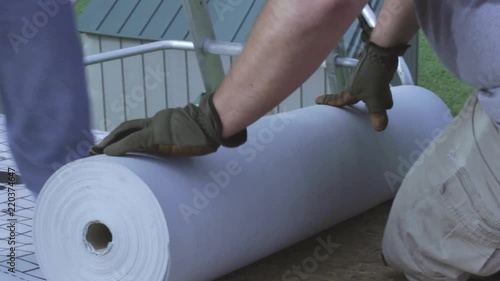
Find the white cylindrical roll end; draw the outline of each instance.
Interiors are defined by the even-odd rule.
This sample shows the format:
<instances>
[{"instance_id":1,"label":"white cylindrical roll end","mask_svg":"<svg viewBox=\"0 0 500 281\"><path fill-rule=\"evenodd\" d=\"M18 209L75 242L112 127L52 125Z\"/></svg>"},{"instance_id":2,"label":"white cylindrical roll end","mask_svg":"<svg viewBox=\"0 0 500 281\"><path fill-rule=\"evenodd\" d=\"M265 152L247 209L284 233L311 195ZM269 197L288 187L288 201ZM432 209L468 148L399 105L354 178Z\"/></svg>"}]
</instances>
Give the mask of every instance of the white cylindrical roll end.
<instances>
[{"instance_id":1,"label":"white cylindrical roll end","mask_svg":"<svg viewBox=\"0 0 500 281\"><path fill-rule=\"evenodd\" d=\"M165 280L170 263L169 235L163 211L157 199L142 179L129 169L119 164L105 161L96 161L92 158L86 158L69 164L60 169L47 181L46 186L39 195L35 210L33 229L34 233L34 244L42 273L47 280L56 281L81 281L85 280L104 281L116 280L125 281L145 280L158 281Z\"/></svg>"}]
</instances>

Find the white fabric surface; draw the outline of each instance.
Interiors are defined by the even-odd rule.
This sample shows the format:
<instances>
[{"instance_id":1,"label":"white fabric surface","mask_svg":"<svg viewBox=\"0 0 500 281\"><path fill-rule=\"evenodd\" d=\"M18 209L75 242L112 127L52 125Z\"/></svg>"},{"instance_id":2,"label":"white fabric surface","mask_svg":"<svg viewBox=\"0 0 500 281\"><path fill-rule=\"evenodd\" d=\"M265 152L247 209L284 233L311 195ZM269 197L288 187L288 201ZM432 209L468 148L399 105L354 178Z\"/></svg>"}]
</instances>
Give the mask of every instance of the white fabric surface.
<instances>
[{"instance_id":1,"label":"white fabric surface","mask_svg":"<svg viewBox=\"0 0 500 281\"><path fill-rule=\"evenodd\" d=\"M363 104L344 110L326 106L314 106L263 118L248 128L249 140L243 147L235 149L222 148L216 153L201 157L160 157L139 154L122 157L95 156L68 164L51 177L40 194L35 210L33 232L38 262L46 279L52 281L106 280L191 281L211 280L253 262L371 208L393 197L395 192L394 175L404 177L404 166L423 151L421 145L449 123L449 110L439 98L427 90L412 86L393 87L395 106L389 113L390 125L386 131L379 133L371 129ZM107 226L112 234L112 241L103 253L97 254L90 249L85 227L93 222L99 222Z\"/></svg>"}]
</instances>

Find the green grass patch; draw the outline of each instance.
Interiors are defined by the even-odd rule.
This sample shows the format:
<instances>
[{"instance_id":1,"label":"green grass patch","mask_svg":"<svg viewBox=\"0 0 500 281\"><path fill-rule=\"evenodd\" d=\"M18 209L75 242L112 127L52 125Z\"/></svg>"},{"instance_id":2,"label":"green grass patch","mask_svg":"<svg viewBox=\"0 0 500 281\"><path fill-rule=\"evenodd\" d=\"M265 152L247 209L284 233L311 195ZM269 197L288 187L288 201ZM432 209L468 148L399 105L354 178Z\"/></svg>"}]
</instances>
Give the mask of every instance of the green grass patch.
<instances>
[{"instance_id":1,"label":"green grass patch","mask_svg":"<svg viewBox=\"0 0 500 281\"><path fill-rule=\"evenodd\" d=\"M89 1L90 0L78 0L76 4L75 5L75 10L77 15L80 15L83 11L87 5Z\"/></svg>"},{"instance_id":2,"label":"green grass patch","mask_svg":"<svg viewBox=\"0 0 500 281\"><path fill-rule=\"evenodd\" d=\"M473 88L463 83L450 73L444 66L437 57L422 33L419 34L419 53L418 84L423 87L428 89L438 95L448 106L455 116L461 109L466 100L473 91Z\"/></svg>"}]
</instances>

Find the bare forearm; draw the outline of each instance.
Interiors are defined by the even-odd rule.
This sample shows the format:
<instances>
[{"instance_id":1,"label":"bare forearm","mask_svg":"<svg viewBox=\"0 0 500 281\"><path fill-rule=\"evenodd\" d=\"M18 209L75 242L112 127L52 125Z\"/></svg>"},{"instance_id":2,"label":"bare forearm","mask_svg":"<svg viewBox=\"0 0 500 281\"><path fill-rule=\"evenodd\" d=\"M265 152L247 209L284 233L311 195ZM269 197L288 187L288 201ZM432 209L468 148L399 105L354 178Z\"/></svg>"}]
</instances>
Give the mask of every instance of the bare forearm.
<instances>
[{"instance_id":1,"label":"bare forearm","mask_svg":"<svg viewBox=\"0 0 500 281\"><path fill-rule=\"evenodd\" d=\"M407 44L414 34L418 31L419 27L416 17L413 4L413 0L385 0L374 30L371 37L371 41L382 47L392 47Z\"/></svg>"},{"instance_id":2,"label":"bare forearm","mask_svg":"<svg viewBox=\"0 0 500 281\"><path fill-rule=\"evenodd\" d=\"M223 124L223 136L228 138L254 122L281 102L311 76L328 54L334 47L367 2L366 0L312 0L308 1L298 0L269 0L260 15L248 40L243 52L214 96L214 102Z\"/></svg>"}]
</instances>

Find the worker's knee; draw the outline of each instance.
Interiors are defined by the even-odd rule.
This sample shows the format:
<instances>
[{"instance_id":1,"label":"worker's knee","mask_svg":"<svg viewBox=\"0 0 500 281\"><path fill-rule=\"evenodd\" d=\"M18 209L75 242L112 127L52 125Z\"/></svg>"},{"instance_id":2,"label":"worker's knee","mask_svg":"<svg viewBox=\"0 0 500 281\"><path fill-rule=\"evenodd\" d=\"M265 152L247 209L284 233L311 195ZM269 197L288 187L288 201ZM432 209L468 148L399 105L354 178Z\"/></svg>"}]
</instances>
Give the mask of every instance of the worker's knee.
<instances>
[{"instance_id":1,"label":"worker's knee","mask_svg":"<svg viewBox=\"0 0 500 281\"><path fill-rule=\"evenodd\" d=\"M471 274L465 272L450 265L446 264L446 261L440 260L432 252L426 253L416 235L411 231L404 231L409 228L406 224L393 222L387 226L384 236L382 247L383 258L386 265L397 271L404 273L406 277L409 281L466 281ZM450 252L446 254L454 254Z\"/></svg>"},{"instance_id":2,"label":"worker's knee","mask_svg":"<svg viewBox=\"0 0 500 281\"><path fill-rule=\"evenodd\" d=\"M476 190L465 180L467 173L465 169L461 167L450 176L443 178L442 183L428 188L419 184L417 178L407 178L403 184L395 199L384 233L382 249L386 263L391 267L406 274L410 280L444 280L457 281L466 280L472 274L482 276L488 276L495 273L500 265L500 255L496 250L500 244L500 230L496 228L495 220L481 202Z\"/></svg>"}]
</instances>

